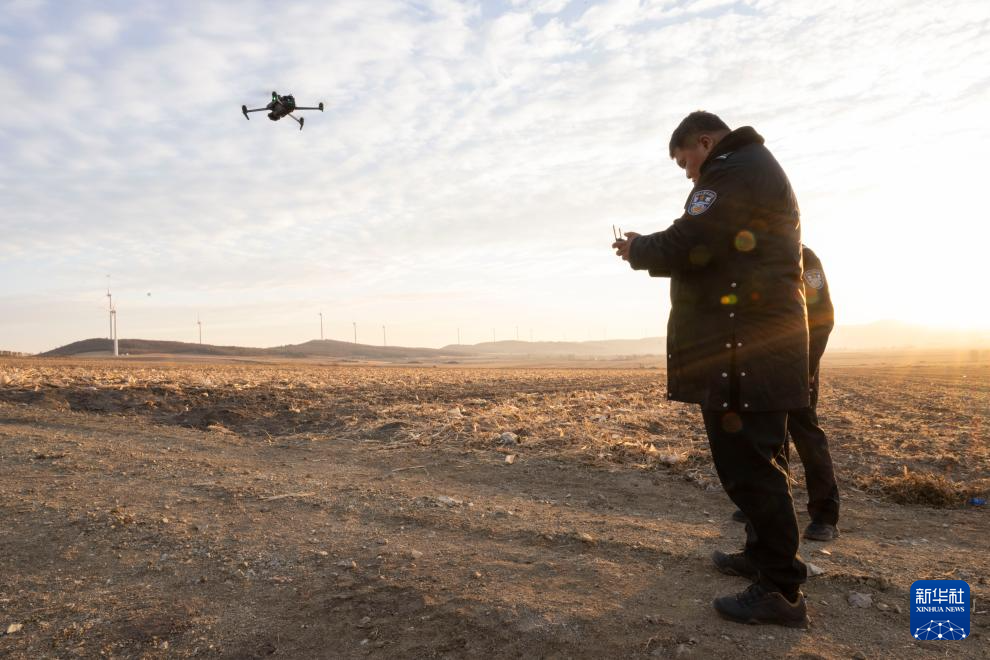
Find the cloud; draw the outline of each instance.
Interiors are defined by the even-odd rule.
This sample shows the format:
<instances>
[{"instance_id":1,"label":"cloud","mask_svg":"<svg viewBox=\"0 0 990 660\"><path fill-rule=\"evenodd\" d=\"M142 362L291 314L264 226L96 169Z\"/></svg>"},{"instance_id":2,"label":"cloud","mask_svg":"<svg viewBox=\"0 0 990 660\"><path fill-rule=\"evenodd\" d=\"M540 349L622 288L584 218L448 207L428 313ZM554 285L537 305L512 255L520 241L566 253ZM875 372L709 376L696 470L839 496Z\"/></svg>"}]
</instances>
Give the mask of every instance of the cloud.
<instances>
[{"instance_id":1,"label":"cloud","mask_svg":"<svg viewBox=\"0 0 990 660\"><path fill-rule=\"evenodd\" d=\"M753 124L762 132L796 185L806 217L805 231L823 258L844 254L830 279L837 294L857 295L855 283L877 248L854 241L867 208L876 238L922 231L926 218L885 218L880 211L901 180L912 180L913 208L939 209L937 185L952 185L935 164L958 139L973 154L990 145L982 116L988 106L988 29L979 2L958 1L942 8L919 2L825 0L812 6L775 0L678 2L605 1L417 2L331 3L86 4L8 3L0 23L0 85L24 106L5 104L0 125L0 190L10 209L0 217L0 276L17 279L22 294L57 302L101 287L109 270L122 285L147 281L206 304L296 297L300 304L438 293L427 305L436 317L464 310L482 317L494 297L526 316L566 298L557 330L600 316L600 301L608 301L631 334L641 332L645 303L659 330L663 283L637 278L613 262L607 247L611 223L645 231L662 229L678 213L689 186L666 156L666 136L684 114L701 106L719 113L733 125ZM286 120L273 125L261 112L245 123L239 105L263 106L273 88L307 104L325 101L326 113L310 112L303 132ZM41 349L27 333L0 333L0 348ZM897 238L903 254L885 256L912 280L911 245ZM444 298L451 282L477 299L450 309ZM971 234L987 231L951 217L944 228ZM960 249L977 262L978 237ZM953 278L976 277L955 261ZM615 287L627 287L630 300L615 301ZM892 296L890 306L908 307L907 297ZM869 302L847 304L866 316ZM572 299L568 286L586 293Z\"/></svg>"}]
</instances>

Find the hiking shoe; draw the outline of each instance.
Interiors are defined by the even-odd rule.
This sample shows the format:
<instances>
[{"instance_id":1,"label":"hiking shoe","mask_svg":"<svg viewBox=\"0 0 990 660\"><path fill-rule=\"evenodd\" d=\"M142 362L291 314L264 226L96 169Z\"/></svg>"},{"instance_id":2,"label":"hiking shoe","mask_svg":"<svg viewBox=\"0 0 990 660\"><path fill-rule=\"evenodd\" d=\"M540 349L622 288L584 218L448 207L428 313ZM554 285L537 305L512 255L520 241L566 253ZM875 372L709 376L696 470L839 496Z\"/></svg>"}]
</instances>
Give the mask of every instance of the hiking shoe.
<instances>
[{"instance_id":1,"label":"hiking shoe","mask_svg":"<svg viewBox=\"0 0 990 660\"><path fill-rule=\"evenodd\" d=\"M723 574L743 577L754 581L758 579L758 569L743 552L732 553L730 554L715 550L711 557L716 568Z\"/></svg>"},{"instance_id":2,"label":"hiking shoe","mask_svg":"<svg viewBox=\"0 0 990 660\"><path fill-rule=\"evenodd\" d=\"M744 523L748 522L748 517L741 510L737 509L732 513L731 518L732 522Z\"/></svg>"},{"instance_id":3,"label":"hiking shoe","mask_svg":"<svg viewBox=\"0 0 990 660\"><path fill-rule=\"evenodd\" d=\"M825 541L830 541L840 537L839 529L834 525L811 522L804 531L803 536L806 540Z\"/></svg>"},{"instance_id":4,"label":"hiking shoe","mask_svg":"<svg viewBox=\"0 0 990 660\"><path fill-rule=\"evenodd\" d=\"M770 624L796 628L807 628L810 623L807 613L806 601L803 593L798 592L795 602L790 602L780 591L770 591L759 583L755 583L738 594L716 598L712 604L720 616L735 622L749 624Z\"/></svg>"}]
</instances>

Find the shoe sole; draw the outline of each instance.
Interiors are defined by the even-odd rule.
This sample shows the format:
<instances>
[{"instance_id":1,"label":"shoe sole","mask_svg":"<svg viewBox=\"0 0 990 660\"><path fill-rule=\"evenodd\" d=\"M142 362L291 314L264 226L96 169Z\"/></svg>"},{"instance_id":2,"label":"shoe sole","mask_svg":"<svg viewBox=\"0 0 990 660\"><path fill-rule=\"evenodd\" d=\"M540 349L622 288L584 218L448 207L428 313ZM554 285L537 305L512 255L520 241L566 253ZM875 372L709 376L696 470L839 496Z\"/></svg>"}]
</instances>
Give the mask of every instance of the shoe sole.
<instances>
[{"instance_id":1,"label":"shoe sole","mask_svg":"<svg viewBox=\"0 0 990 660\"><path fill-rule=\"evenodd\" d=\"M822 535L806 534L803 535L803 539L824 542L832 541L833 540L838 539L840 535L837 531L835 534L831 534L827 536Z\"/></svg>"},{"instance_id":2,"label":"shoe sole","mask_svg":"<svg viewBox=\"0 0 990 660\"><path fill-rule=\"evenodd\" d=\"M715 608L718 615L723 619L737 623L749 625L778 625L783 627L804 629L807 630L810 626L810 618L806 615L803 620L786 621L774 620L765 620L753 618L745 618L735 617Z\"/></svg>"}]
</instances>

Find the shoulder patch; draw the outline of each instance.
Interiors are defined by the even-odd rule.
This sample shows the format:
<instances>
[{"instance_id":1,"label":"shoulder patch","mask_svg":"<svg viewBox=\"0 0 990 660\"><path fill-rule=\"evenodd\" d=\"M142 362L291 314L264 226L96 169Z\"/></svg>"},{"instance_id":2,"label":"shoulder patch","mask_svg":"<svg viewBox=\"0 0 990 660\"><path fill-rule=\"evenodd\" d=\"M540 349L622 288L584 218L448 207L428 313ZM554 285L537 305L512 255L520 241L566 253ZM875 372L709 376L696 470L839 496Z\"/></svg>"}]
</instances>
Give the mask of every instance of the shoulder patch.
<instances>
[{"instance_id":1,"label":"shoulder patch","mask_svg":"<svg viewBox=\"0 0 990 660\"><path fill-rule=\"evenodd\" d=\"M715 201L717 197L717 192L710 190L699 190L692 195L687 208L687 212L691 215L699 215L705 212Z\"/></svg>"},{"instance_id":2,"label":"shoulder patch","mask_svg":"<svg viewBox=\"0 0 990 660\"><path fill-rule=\"evenodd\" d=\"M823 288L825 284L825 280L823 272L816 268L804 270L803 277L806 284L810 287L819 290Z\"/></svg>"}]
</instances>

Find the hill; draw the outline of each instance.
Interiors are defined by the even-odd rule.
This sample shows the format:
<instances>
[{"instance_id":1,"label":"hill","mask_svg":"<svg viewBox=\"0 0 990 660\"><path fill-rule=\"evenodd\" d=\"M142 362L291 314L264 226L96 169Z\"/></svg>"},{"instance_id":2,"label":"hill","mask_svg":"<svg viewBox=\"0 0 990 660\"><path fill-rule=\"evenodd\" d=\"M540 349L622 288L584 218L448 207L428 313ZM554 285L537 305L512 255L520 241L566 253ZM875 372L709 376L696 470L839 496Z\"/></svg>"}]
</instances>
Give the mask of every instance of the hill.
<instances>
[{"instance_id":1,"label":"hill","mask_svg":"<svg viewBox=\"0 0 990 660\"><path fill-rule=\"evenodd\" d=\"M452 353L441 350L424 348L388 347L372 346L332 340L315 340L301 344L264 348L226 346L181 342L137 339L120 339L118 352L129 355L148 355L152 354L236 357L322 357L342 359L372 359L395 360L419 358L435 358L450 357ZM111 340L104 338L94 338L74 342L39 355L43 357L64 357L86 355L106 355L112 353L113 347Z\"/></svg>"},{"instance_id":2,"label":"hill","mask_svg":"<svg viewBox=\"0 0 990 660\"><path fill-rule=\"evenodd\" d=\"M119 341L119 353L133 356L154 354L231 357L279 357L392 360L461 358L494 356L517 357L608 357L642 355L661 355L665 352L664 338L646 338L644 339L575 342L536 342L514 341L489 342L471 345L448 345L439 349L408 347L382 347L331 340L313 340L302 344L263 348L212 345L182 342L135 339L123 339ZM113 349L111 340L104 338L93 338L75 342L40 354L41 357L63 357L87 355L109 355Z\"/></svg>"},{"instance_id":3,"label":"hill","mask_svg":"<svg viewBox=\"0 0 990 660\"><path fill-rule=\"evenodd\" d=\"M487 342L469 345L448 345L438 349L394 346L377 346L333 340L315 340L299 344L265 348L213 345L182 342L135 339L119 340L120 354L137 355L162 354L192 356L294 358L319 358L396 361L417 359L440 360L455 358L608 358L642 356L663 356L666 352L666 339L662 337L571 342L546 341L542 342L516 341ZM924 351L936 349L990 349L990 330L959 330L930 328L891 321L882 321L870 324L837 326L830 337L829 352L844 351L851 352ZM75 342L41 354L45 357L93 355L109 355L112 351L112 341L104 338L94 338Z\"/></svg>"},{"instance_id":4,"label":"hill","mask_svg":"<svg viewBox=\"0 0 990 660\"><path fill-rule=\"evenodd\" d=\"M663 355L666 350L664 337L653 337L651 338L589 341L579 342L542 342L510 341L488 342L471 345L448 345L439 350L460 354L550 357L563 357L567 356L582 357L607 357L641 355Z\"/></svg>"},{"instance_id":5,"label":"hill","mask_svg":"<svg viewBox=\"0 0 990 660\"><path fill-rule=\"evenodd\" d=\"M874 323L859 325L840 325L834 329L829 341L829 350L860 351L880 351L896 349L969 349L990 348L990 330L961 330L925 327L894 321L879 321Z\"/></svg>"},{"instance_id":6,"label":"hill","mask_svg":"<svg viewBox=\"0 0 990 660\"><path fill-rule=\"evenodd\" d=\"M265 354L263 349L228 346L218 346L182 342L135 339L123 339L118 341L120 354L142 355L147 354L167 354L188 355L193 354L219 356L260 356ZM64 357L91 354L108 354L113 352L113 341L105 338L92 338L74 342L40 354L39 357Z\"/></svg>"}]
</instances>

